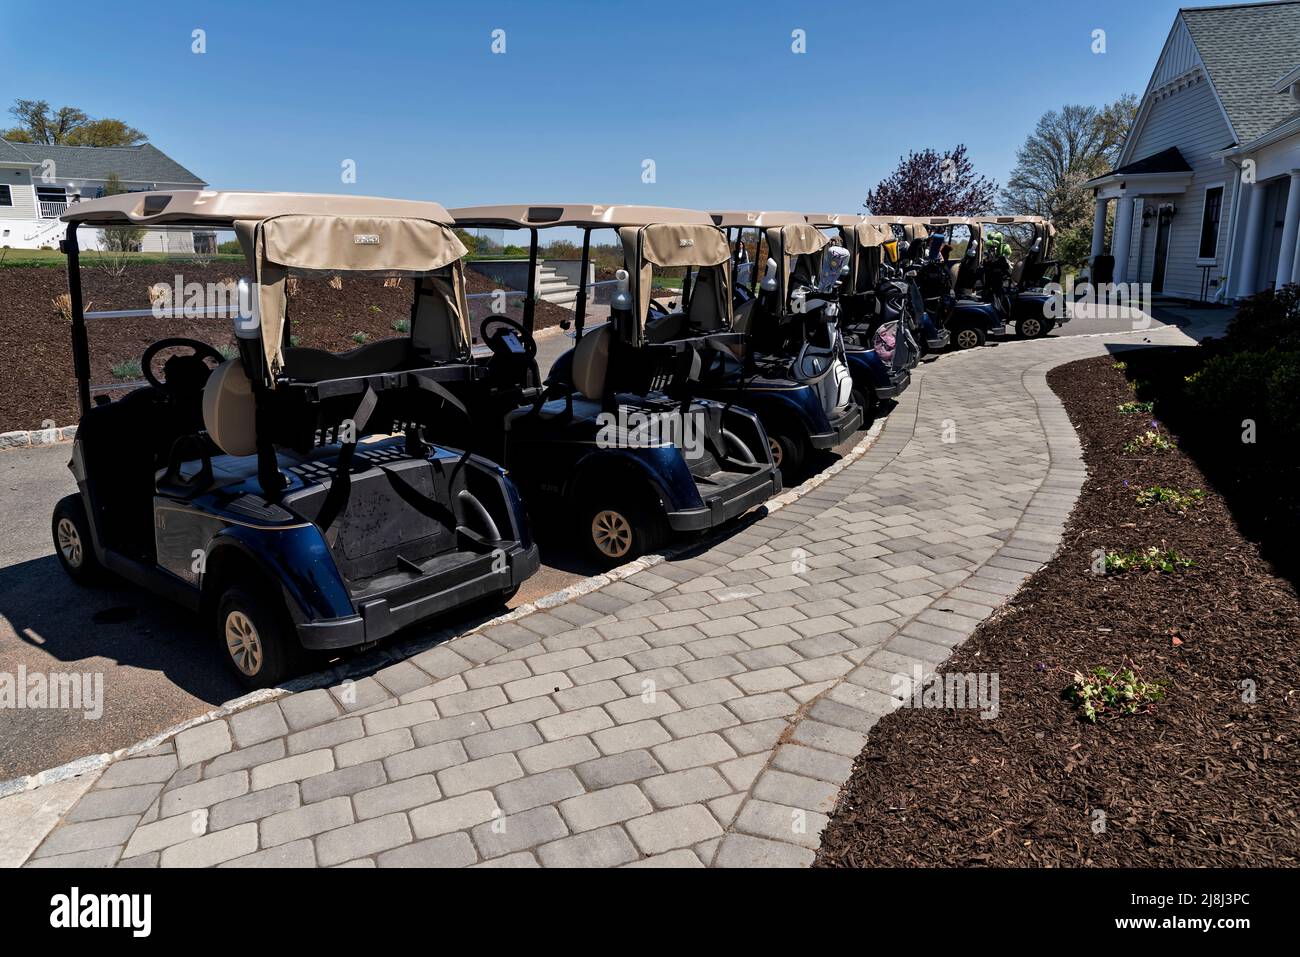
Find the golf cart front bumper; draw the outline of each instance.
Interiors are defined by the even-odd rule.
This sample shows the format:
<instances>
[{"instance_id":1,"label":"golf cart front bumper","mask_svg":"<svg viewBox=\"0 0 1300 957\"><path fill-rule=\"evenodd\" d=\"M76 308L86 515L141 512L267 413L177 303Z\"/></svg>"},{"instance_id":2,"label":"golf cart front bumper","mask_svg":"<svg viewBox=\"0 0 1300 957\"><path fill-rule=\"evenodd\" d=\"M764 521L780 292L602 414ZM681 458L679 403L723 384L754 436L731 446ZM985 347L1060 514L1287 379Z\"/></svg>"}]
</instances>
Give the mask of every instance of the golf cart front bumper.
<instances>
[{"instance_id":1,"label":"golf cart front bumper","mask_svg":"<svg viewBox=\"0 0 1300 957\"><path fill-rule=\"evenodd\" d=\"M460 572L452 582L434 575L419 581L410 589L397 588L388 593L370 597L360 603L357 614L341 618L308 621L296 624L299 640L304 647L314 650L335 650L371 644L391 635L399 630L486 597L516 588L540 568L539 548L533 544L526 547L517 545L505 552L505 568L497 568L500 557L485 553L483 563L474 569L478 573L469 578Z\"/></svg>"},{"instance_id":2,"label":"golf cart front bumper","mask_svg":"<svg viewBox=\"0 0 1300 957\"><path fill-rule=\"evenodd\" d=\"M949 347L951 340L951 333L945 328L938 330L937 335L933 338L927 339L927 348L931 351L937 352L945 350Z\"/></svg>"},{"instance_id":3,"label":"golf cart front bumper","mask_svg":"<svg viewBox=\"0 0 1300 957\"><path fill-rule=\"evenodd\" d=\"M877 398L882 400L898 398L910 385L911 375L910 370L904 368L891 371L889 383L885 385L877 385L874 390Z\"/></svg>"},{"instance_id":4,"label":"golf cart front bumper","mask_svg":"<svg viewBox=\"0 0 1300 957\"><path fill-rule=\"evenodd\" d=\"M834 448L856 432L862 426L863 411L857 404L850 404L840 416L830 419L831 430L827 432L810 435L810 443L814 449L822 450Z\"/></svg>"},{"instance_id":5,"label":"golf cart front bumper","mask_svg":"<svg viewBox=\"0 0 1300 957\"><path fill-rule=\"evenodd\" d=\"M696 532L717 527L745 513L781 491L782 485L779 471L772 467L747 476L703 498L705 506L665 512L668 523L673 532Z\"/></svg>"}]
</instances>

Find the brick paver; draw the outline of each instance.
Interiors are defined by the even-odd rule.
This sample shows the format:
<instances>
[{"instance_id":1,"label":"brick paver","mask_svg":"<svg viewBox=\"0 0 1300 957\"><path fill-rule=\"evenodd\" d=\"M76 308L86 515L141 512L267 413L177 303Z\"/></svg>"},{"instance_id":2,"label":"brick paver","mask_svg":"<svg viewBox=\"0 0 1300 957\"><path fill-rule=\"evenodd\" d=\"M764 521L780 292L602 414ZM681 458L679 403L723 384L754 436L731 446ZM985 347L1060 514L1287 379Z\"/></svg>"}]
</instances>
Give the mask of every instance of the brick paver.
<instances>
[{"instance_id":1,"label":"brick paver","mask_svg":"<svg viewBox=\"0 0 1300 957\"><path fill-rule=\"evenodd\" d=\"M1044 378L1048 368L1134 341L1132 336L1014 343L940 359L922 368L867 454L813 489L692 557L663 562L569 602L441 644L360 680L286 697L177 734L174 751L113 764L35 851L29 866L79 862L91 866L807 866L827 817L873 725L905 696L916 671L926 676L1054 552L1085 475L1075 434ZM1149 334L1152 342L1187 341L1175 329Z\"/></svg>"}]
</instances>

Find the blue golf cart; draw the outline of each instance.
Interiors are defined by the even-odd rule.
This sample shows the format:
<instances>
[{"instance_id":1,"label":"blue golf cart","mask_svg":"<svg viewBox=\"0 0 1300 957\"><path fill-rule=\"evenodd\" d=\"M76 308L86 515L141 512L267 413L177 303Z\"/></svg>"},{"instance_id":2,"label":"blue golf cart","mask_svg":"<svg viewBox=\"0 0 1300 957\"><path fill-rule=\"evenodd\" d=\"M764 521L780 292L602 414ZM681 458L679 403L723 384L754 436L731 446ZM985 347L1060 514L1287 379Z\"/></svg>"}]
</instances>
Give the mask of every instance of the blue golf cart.
<instances>
[{"instance_id":1,"label":"blue golf cart","mask_svg":"<svg viewBox=\"0 0 1300 957\"><path fill-rule=\"evenodd\" d=\"M518 493L502 468L485 458L434 444L426 436L442 418L458 415L450 386L479 374L470 356L461 258L465 253L445 209L436 203L307 194L180 191L129 193L75 204L65 214L73 351L81 414L70 465L79 489L56 505L51 528L58 559L72 579L86 583L105 571L200 613L238 679L251 688L275 684L307 665L312 651L328 654L369 646L395 632L473 603L505 601L540 566ZM244 281L209 285L203 303L187 301L134 310L87 311L83 302L79 244L100 242L105 230L143 230L192 250L196 235L233 230L247 261ZM291 323L311 324L312 316L291 316L295 277L398 277L414 292L407 334L339 354L292 345ZM153 316L158 322L225 318L216 341L236 343L224 351L195 338L167 337L152 343L140 358L143 382L93 386L87 323Z\"/></svg>"}]
</instances>

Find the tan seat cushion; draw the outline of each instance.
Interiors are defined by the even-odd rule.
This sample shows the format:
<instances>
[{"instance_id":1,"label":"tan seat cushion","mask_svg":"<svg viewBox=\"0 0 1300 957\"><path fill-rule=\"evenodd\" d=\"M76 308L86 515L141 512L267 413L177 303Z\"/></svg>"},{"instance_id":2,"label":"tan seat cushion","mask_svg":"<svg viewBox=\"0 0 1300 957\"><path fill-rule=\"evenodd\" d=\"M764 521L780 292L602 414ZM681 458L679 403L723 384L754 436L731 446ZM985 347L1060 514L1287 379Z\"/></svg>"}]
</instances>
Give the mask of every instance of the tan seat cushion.
<instances>
[{"instance_id":1,"label":"tan seat cushion","mask_svg":"<svg viewBox=\"0 0 1300 957\"><path fill-rule=\"evenodd\" d=\"M236 358L224 362L211 374L204 389L202 404L204 426L212 440L224 453L234 456L252 455L256 451L255 402L251 383L244 370L240 359Z\"/></svg>"}]
</instances>

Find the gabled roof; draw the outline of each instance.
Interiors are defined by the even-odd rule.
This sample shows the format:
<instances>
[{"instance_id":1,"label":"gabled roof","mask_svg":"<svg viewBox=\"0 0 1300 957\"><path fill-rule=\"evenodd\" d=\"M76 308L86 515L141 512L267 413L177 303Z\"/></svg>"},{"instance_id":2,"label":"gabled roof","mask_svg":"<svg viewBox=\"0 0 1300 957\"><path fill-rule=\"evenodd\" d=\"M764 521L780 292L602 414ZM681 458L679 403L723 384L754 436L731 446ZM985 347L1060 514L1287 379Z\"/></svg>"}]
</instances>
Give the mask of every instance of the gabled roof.
<instances>
[{"instance_id":1,"label":"gabled roof","mask_svg":"<svg viewBox=\"0 0 1300 957\"><path fill-rule=\"evenodd\" d=\"M1278 2L1182 9L1179 14L1189 32L1239 143L1247 143L1279 125L1295 111L1295 100L1272 91L1279 78L1300 63L1300 0L1282 0Z\"/></svg>"},{"instance_id":2,"label":"gabled roof","mask_svg":"<svg viewBox=\"0 0 1300 957\"><path fill-rule=\"evenodd\" d=\"M48 159L54 161L59 180L105 180L113 172L125 183L205 186L205 182L151 144L128 147L103 147L51 145L0 140L0 162L24 162L39 166Z\"/></svg>"},{"instance_id":3,"label":"gabled roof","mask_svg":"<svg viewBox=\"0 0 1300 957\"><path fill-rule=\"evenodd\" d=\"M1176 146L1112 170L1109 175L1124 175L1131 176L1147 174L1182 173L1191 173L1192 169Z\"/></svg>"}]
</instances>

